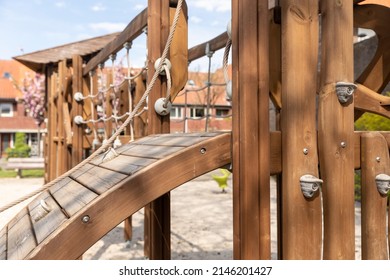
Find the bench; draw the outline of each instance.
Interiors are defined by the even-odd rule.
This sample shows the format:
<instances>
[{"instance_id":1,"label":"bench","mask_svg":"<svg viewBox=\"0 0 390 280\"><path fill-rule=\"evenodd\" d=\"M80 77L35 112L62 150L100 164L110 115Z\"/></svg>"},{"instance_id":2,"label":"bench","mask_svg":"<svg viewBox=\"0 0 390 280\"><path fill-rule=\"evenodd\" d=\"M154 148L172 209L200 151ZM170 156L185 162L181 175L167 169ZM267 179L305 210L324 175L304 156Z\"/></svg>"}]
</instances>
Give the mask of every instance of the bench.
<instances>
[{"instance_id":1,"label":"bench","mask_svg":"<svg viewBox=\"0 0 390 280\"><path fill-rule=\"evenodd\" d=\"M18 172L17 173L17 178L21 178L22 176L22 170L40 169L44 169L44 158L9 158L5 167L5 169L9 170L13 169Z\"/></svg>"}]
</instances>

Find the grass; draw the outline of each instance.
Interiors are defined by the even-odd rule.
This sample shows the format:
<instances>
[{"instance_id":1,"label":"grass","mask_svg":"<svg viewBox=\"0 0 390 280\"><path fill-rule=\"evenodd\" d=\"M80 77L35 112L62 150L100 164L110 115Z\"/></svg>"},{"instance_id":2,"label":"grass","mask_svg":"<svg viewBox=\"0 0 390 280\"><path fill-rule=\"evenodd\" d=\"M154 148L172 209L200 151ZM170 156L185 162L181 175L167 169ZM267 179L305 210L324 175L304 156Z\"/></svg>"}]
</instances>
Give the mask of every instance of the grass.
<instances>
[{"instance_id":1,"label":"grass","mask_svg":"<svg viewBox=\"0 0 390 280\"><path fill-rule=\"evenodd\" d=\"M22 177L25 178L36 178L43 177L44 175L44 170L42 169L34 169L32 170L22 170ZM2 170L1 168L0 173L0 178L16 178L17 174L17 172L13 170Z\"/></svg>"}]
</instances>

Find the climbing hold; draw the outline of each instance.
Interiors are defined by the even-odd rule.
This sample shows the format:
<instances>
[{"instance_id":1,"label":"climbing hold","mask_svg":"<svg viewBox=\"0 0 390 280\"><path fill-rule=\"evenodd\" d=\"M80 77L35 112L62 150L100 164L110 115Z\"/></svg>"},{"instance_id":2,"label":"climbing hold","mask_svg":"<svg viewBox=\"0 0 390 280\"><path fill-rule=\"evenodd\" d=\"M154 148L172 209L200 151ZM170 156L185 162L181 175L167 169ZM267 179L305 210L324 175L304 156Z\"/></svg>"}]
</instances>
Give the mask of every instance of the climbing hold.
<instances>
[{"instance_id":1,"label":"climbing hold","mask_svg":"<svg viewBox=\"0 0 390 280\"><path fill-rule=\"evenodd\" d=\"M317 192L323 182L324 181L312 175L303 175L300 179L300 183L302 192L303 194L306 198L310 198L314 196L315 192Z\"/></svg>"},{"instance_id":2,"label":"climbing hold","mask_svg":"<svg viewBox=\"0 0 390 280\"><path fill-rule=\"evenodd\" d=\"M84 120L82 116L78 115L74 117L74 122L76 125L80 125L84 123Z\"/></svg>"},{"instance_id":3,"label":"climbing hold","mask_svg":"<svg viewBox=\"0 0 390 280\"><path fill-rule=\"evenodd\" d=\"M74 94L74 98L76 102L81 102L84 98L82 93L81 92L77 92Z\"/></svg>"},{"instance_id":4,"label":"climbing hold","mask_svg":"<svg viewBox=\"0 0 390 280\"><path fill-rule=\"evenodd\" d=\"M385 195L387 195L390 189L390 176L386 174L378 174L375 179L377 187L378 190L380 194Z\"/></svg>"},{"instance_id":5,"label":"climbing hold","mask_svg":"<svg viewBox=\"0 0 390 280\"><path fill-rule=\"evenodd\" d=\"M166 98L161 98L157 99L154 106L156 113L160 115L161 116L165 116L169 114L171 110L172 106L172 104L170 101L166 102Z\"/></svg>"},{"instance_id":6,"label":"climbing hold","mask_svg":"<svg viewBox=\"0 0 390 280\"><path fill-rule=\"evenodd\" d=\"M336 93L340 103L342 104L346 103L351 99L354 92L354 91L357 87L355 84L346 82L337 82L336 85Z\"/></svg>"},{"instance_id":7,"label":"climbing hold","mask_svg":"<svg viewBox=\"0 0 390 280\"><path fill-rule=\"evenodd\" d=\"M165 70L164 68L166 67L170 70L172 66L170 61L166 58L163 63L162 66L162 67L159 74L162 75L166 75ZM160 65L161 58L158 58L155 62L154 66L155 70L157 70L159 65Z\"/></svg>"}]
</instances>

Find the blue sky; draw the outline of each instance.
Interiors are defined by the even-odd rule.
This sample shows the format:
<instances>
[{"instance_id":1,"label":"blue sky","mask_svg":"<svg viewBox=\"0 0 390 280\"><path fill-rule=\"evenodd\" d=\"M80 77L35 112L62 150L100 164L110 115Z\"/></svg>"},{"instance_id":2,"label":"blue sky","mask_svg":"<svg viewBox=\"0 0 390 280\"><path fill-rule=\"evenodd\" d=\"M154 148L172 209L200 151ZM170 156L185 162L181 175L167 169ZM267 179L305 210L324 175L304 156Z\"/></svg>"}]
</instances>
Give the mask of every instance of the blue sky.
<instances>
[{"instance_id":1,"label":"blue sky","mask_svg":"<svg viewBox=\"0 0 390 280\"><path fill-rule=\"evenodd\" d=\"M122 31L133 18L147 6L147 0L24 0L0 0L0 35L1 39L0 48L0 59L10 59L15 56L57 46L114 32ZM231 17L231 0L186 0L189 8L189 47L193 46L215 37L226 30L226 26ZM142 66L145 59L146 49L145 38L141 38L133 42L133 46L131 54L132 62L137 67ZM207 70L207 57L191 62L190 70ZM219 51L213 56L212 69L221 68L223 51Z\"/></svg>"}]
</instances>

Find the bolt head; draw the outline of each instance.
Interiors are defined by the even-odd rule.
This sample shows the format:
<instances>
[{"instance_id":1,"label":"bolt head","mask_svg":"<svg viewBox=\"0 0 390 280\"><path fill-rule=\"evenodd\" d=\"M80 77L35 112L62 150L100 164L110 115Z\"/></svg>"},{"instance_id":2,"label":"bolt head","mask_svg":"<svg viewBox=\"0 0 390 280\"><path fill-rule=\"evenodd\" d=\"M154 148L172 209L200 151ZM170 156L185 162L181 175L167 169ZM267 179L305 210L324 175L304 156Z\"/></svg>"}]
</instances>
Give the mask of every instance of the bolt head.
<instances>
[{"instance_id":1,"label":"bolt head","mask_svg":"<svg viewBox=\"0 0 390 280\"><path fill-rule=\"evenodd\" d=\"M309 149L308 148L304 148L303 150L303 154L306 155L309 153Z\"/></svg>"},{"instance_id":2,"label":"bolt head","mask_svg":"<svg viewBox=\"0 0 390 280\"><path fill-rule=\"evenodd\" d=\"M340 145L343 149L344 148L347 146L347 143L343 141L343 142L340 143Z\"/></svg>"},{"instance_id":3,"label":"bolt head","mask_svg":"<svg viewBox=\"0 0 390 280\"><path fill-rule=\"evenodd\" d=\"M84 223L88 223L90 221L90 217L87 215L86 215L82 217L82 222Z\"/></svg>"}]
</instances>

